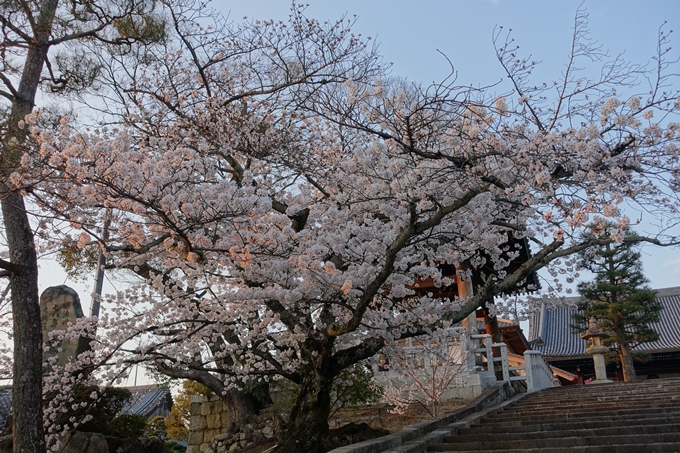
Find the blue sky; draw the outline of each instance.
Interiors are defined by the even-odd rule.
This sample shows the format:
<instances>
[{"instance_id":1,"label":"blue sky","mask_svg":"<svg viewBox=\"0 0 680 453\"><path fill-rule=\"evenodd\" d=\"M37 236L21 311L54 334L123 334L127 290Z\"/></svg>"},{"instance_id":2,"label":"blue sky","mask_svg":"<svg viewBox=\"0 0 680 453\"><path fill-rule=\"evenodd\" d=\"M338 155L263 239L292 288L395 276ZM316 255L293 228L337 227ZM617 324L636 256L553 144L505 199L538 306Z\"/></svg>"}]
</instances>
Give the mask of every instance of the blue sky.
<instances>
[{"instance_id":1,"label":"blue sky","mask_svg":"<svg viewBox=\"0 0 680 453\"><path fill-rule=\"evenodd\" d=\"M393 74L424 82L442 79L448 71L448 63L437 53L437 49L446 54L459 71L459 80L465 84L482 85L498 81L502 75L494 53L491 36L496 25L513 30L513 35L522 49L544 63L544 74L555 77L560 71L569 50L575 13L582 1L518 0L422 0L418 2L399 0L346 0L342 1L308 0L307 15L320 20L334 20L345 14L358 16L355 32L376 38L387 61L393 62ZM630 59L637 62L647 62L654 52L659 27L667 20L669 29L677 28L680 34L680 1L621 1L599 0L582 2L583 7L589 12L591 35L614 53L625 52ZM244 16L260 19L272 18L283 19L287 16L290 3L284 0L249 0L240 2L218 2L233 20L241 20Z\"/></svg>"}]
</instances>

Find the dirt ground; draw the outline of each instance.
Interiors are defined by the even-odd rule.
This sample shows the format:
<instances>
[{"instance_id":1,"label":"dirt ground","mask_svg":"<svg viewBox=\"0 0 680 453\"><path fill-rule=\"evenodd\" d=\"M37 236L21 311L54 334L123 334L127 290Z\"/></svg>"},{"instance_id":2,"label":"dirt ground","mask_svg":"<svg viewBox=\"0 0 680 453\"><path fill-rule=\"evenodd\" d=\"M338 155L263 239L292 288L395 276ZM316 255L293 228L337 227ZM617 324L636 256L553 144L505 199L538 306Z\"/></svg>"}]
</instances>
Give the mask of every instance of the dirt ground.
<instances>
[{"instance_id":1,"label":"dirt ground","mask_svg":"<svg viewBox=\"0 0 680 453\"><path fill-rule=\"evenodd\" d=\"M403 414L392 413L390 407L385 405L379 405L354 409L345 409L334 414L329 423L332 431L350 423L359 424L365 423L371 427L374 433L368 433L369 438L376 437L397 431L407 426L420 421L431 418L427 411L421 406L413 406ZM251 446L239 451L243 453L266 453L275 447L275 440L270 440L260 444ZM440 414L448 413L465 406L469 400L449 400L442 403ZM354 436L348 435L337 436L333 439L344 445L361 441L367 433L362 433Z\"/></svg>"},{"instance_id":2,"label":"dirt ground","mask_svg":"<svg viewBox=\"0 0 680 453\"><path fill-rule=\"evenodd\" d=\"M415 405L411 407L403 414L391 413L391 407L386 405L377 405L356 409L347 409L337 412L330 420L329 424L331 429L335 429L349 422L358 423L366 423L374 429L382 429L390 432L394 432L407 426L425 419L431 418L427 411L421 406ZM455 410L466 405L470 401L466 400L452 399L442 403L440 414L444 414Z\"/></svg>"}]
</instances>

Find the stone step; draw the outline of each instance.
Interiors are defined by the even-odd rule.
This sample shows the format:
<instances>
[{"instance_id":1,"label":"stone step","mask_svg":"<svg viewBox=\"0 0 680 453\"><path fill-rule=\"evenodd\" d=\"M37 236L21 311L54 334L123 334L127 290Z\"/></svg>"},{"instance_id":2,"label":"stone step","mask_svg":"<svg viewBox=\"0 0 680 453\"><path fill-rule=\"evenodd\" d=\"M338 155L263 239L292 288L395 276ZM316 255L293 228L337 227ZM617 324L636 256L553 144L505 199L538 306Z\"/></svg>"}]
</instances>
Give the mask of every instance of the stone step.
<instances>
[{"instance_id":1,"label":"stone step","mask_svg":"<svg viewBox=\"0 0 680 453\"><path fill-rule=\"evenodd\" d=\"M667 407L645 408L639 409L635 408L621 409L607 409L599 410L593 409L589 410L569 411L567 410L557 411L553 414L534 414L528 415L525 413L519 414L515 414L508 412L502 412L494 414L483 420L483 423L492 423L509 419L516 419L520 418L527 424L538 422L548 423L548 422L564 420L578 420L604 418L612 418L620 416L634 416L647 417L662 414L672 416L680 414L680 407Z\"/></svg>"},{"instance_id":2,"label":"stone step","mask_svg":"<svg viewBox=\"0 0 680 453\"><path fill-rule=\"evenodd\" d=\"M642 413L651 413L658 411L666 413L680 410L680 402L674 402L670 403L657 403L653 405L620 404L614 405L593 406L579 407L566 407L545 409L527 410L515 410L509 409L497 414L499 418L506 417L543 416L551 416L565 414L580 415L597 414L603 414L633 410Z\"/></svg>"},{"instance_id":3,"label":"stone step","mask_svg":"<svg viewBox=\"0 0 680 453\"><path fill-rule=\"evenodd\" d=\"M525 397L518 402L481 419L478 424L465 428L450 425L451 432L458 434L446 437L442 443L430 447L428 451L492 453L529 453L550 451L556 453L625 453L680 452L680 378L673 379L547 389Z\"/></svg>"},{"instance_id":4,"label":"stone step","mask_svg":"<svg viewBox=\"0 0 680 453\"><path fill-rule=\"evenodd\" d=\"M680 381L680 378L676 377L672 378L667 378L653 381L651 380L640 380L632 382L615 382L617 381L601 384L597 384L583 385L588 389L592 389L596 387L599 387L607 389L620 388L651 388L668 387L672 386Z\"/></svg>"},{"instance_id":5,"label":"stone step","mask_svg":"<svg viewBox=\"0 0 680 453\"><path fill-rule=\"evenodd\" d=\"M535 404L562 403L568 404L574 402L599 401L605 402L610 401L619 401L625 399L653 399L666 397L671 398L676 398L680 397L680 392L670 392L660 391L656 392L643 393L639 392L614 395L609 395L595 394L586 396L577 394L560 394L559 397L545 398L533 398L533 395L517 405L521 406L529 406Z\"/></svg>"},{"instance_id":6,"label":"stone step","mask_svg":"<svg viewBox=\"0 0 680 453\"><path fill-rule=\"evenodd\" d=\"M571 385L549 388L547 394L555 394L575 388L581 388L581 391L587 393L609 393L625 391L652 391L660 389L672 389L680 383L680 379L667 379L669 380L659 381L657 383L637 382L630 383L618 382L613 382L605 384L587 385Z\"/></svg>"},{"instance_id":7,"label":"stone step","mask_svg":"<svg viewBox=\"0 0 680 453\"><path fill-rule=\"evenodd\" d=\"M566 447L609 446L615 444L628 445L647 446L657 443L675 443L680 445L680 433L668 433L649 435L645 434L587 437L577 437L569 436L568 432L546 433L544 438L529 439L519 442L515 440L497 440L491 431L486 440L470 442L441 443L430 447L430 451L453 451L508 450L521 448L522 450L535 449L551 449L555 446Z\"/></svg>"},{"instance_id":8,"label":"stone step","mask_svg":"<svg viewBox=\"0 0 680 453\"><path fill-rule=\"evenodd\" d=\"M510 419L506 421L497 418L493 419L482 419L477 426L482 426L488 428L492 426L504 427L509 426L515 426L514 421L521 421L521 426L530 426L547 425L565 423L582 423L589 424L604 419L610 419L610 418L606 416L599 415L595 416L581 416L569 417L565 416L561 417L557 416L533 418L526 418L526 417ZM631 424L637 420L656 418L660 416L668 416L677 419L679 414L660 414L628 414L624 416L614 414L611 418L612 419L621 420L622 423Z\"/></svg>"},{"instance_id":9,"label":"stone step","mask_svg":"<svg viewBox=\"0 0 680 453\"><path fill-rule=\"evenodd\" d=\"M652 405L620 404L614 405L571 407L563 406L560 408L540 409L532 410L506 410L497 414L498 417L507 417L540 416L550 416L564 414L581 414L585 415L594 413L601 414L605 414L609 412L617 412L631 410L636 410L642 413L652 413L655 411L660 411L665 413L680 409L680 402L673 402L671 403L659 403Z\"/></svg>"},{"instance_id":10,"label":"stone step","mask_svg":"<svg viewBox=\"0 0 680 453\"><path fill-rule=\"evenodd\" d=\"M680 452L680 443L655 443L647 445L638 445L612 444L605 446L589 446L563 447L559 445L552 446L548 450L543 448L517 448L502 450L503 453L544 453L548 451L551 453L668 453L676 453ZM471 450L464 450L456 449L454 444L441 444L450 446L451 449L443 449L433 450L432 447L429 451L454 452L461 453L471 453ZM474 453L498 453L500 450L474 450Z\"/></svg>"},{"instance_id":11,"label":"stone step","mask_svg":"<svg viewBox=\"0 0 680 453\"><path fill-rule=\"evenodd\" d=\"M515 426L525 426L530 427L545 424L545 425L571 423L585 423L589 424L604 420L619 420L621 423L632 424L645 420L658 420L659 418L675 420L679 418L680 414L668 414L655 413L643 415L637 414L620 415L616 417L588 416L590 417L579 416L577 417L542 417L538 419L528 420L526 417L522 418L502 419L489 417L481 419L476 426L482 427L489 430L489 425L497 426L500 428Z\"/></svg>"},{"instance_id":12,"label":"stone step","mask_svg":"<svg viewBox=\"0 0 680 453\"><path fill-rule=\"evenodd\" d=\"M513 405L511 409L506 409L516 412L534 412L554 410L563 407L576 409L606 407L624 407L628 406L643 407L658 407L675 405L680 407L680 396L665 398L660 397L657 399L651 400L639 398L604 401L581 401L555 403L549 407L544 404L536 404L519 406Z\"/></svg>"},{"instance_id":13,"label":"stone step","mask_svg":"<svg viewBox=\"0 0 680 453\"><path fill-rule=\"evenodd\" d=\"M590 428L603 428L634 425L640 426L667 425L680 429L680 415L675 417L663 417L643 418L631 417L627 419L591 419L587 421L578 420L570 421L560 421L556 423L546 423L526 424L521 420L506 421L502 423L496 423L493 427L493 432L499 434L507 432L512 433L543 431L572 430ZM458 429L458 433L462 435L471 434L480 435L487 435L490 430L489 425L474 425L467 428Z\"/></svg>"},{"instance_id":14,"label":"stone step","mask_svg":"<svg viewBox=\"0 0 680 453\"><path fill-rule=\"evenodd\" d=\"M592 385L580 385L557 387L547 389L542 395L544 396L560 394L562 392L569 392L575 388L579 388L578 393L583 394L609 394L625 392L634 392L639 391L648 392L662 390L677 391L677 386L680 385L680 379L677 378L673 379L667 379L658 381L655 383L640 382L628 383L615 383Z\"/></svg>"},{"instance_id":15,"label":"stone step","mask_svg":"<svg viewBox=\"0 0 680 453\"><path fill-rule=\"evenodd\" d=\"M491 436L491 439L498 442L513 441L530 441L534 439L544 439L551 438L557 441L562 438L567 437L577 437L582 438L624 436L633 433L636 435L651 435L677 433L680 434L680 425L676 424L658 424L654 425L633 425L609 427L591 428L593 427L566 428L545 430L539 429L534 431L516 432L497 432L494 426L494 431L478 432L465 433L461 431L457 435L446 437L443 442L450 443L456 443L475 442L482 438Z\"/></svg>"},{"instance_id":16,"label":"stone step","mask_svg":"<svg viewBox=\"0 0 680 453\"><path fill-rule=\"evenodd\" d=\"M680 405L680 396L667 396L659 395L658 397L621 399L615 400L583 400L561 401L531 402L531 404L526 404L515 406L513 405L512 410L528 412L531 411L552 409L560 407L576 408L629 406L633 405L640 406L649 406L651 407L661 405Z\"/></svg>"},{"instance_id":17,"label":"stone step","mask_svg":"<svg viewBox=\"0 0 680 453\"><path fill-rule=\"evenodd\" d=\"M598 394L587 395L575 391L568 393L562 393L554 395L543 395L542 392L530 396L524 401L517 403L518 406L529 406L533 404L539 404L548 401L553 401L562 403L588 401L617 401L630 398L636 398L663 399L667 397L675 398L680 397L680 388L674 391L662 390L626 392L607 394L598 393Z\"/></svg>"},{"instance_id":18,"label":"stone step","mask_svg":"<svg viewBox=\"0 0 680 453\"><path fill-rule=\"evenodd\" d=\"M662 389L650 391L629 391L609 393L596 392L592 393L582 393L575 389L568 392L563 392L546 395L541 395L542 391L517 404L524 405L528 405L538 403L542 404L552 402L557 402L566 403L574 401L580 401L597 400L601 401L616 400L627 398L640 398L649 397L649 398L666 396L671 397L676 397L680 396L680 389L672 391Z\"/></svg>"}]
</instances>

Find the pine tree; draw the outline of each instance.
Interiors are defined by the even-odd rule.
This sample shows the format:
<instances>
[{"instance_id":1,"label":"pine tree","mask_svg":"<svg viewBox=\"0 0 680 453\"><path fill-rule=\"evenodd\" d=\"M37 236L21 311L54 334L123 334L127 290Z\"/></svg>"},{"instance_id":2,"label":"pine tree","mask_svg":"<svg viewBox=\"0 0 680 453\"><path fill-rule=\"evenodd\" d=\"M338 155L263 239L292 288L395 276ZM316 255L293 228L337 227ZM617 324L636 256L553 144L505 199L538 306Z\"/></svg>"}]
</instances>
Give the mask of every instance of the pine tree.
<instances>
[{"instance_id":1,"label":"pine tree","mask_svg":"<svg viewBox=\"0 0 680 453\"><path fill-rule=\"evenodd\" d=\"M648 287L648 279L644 276L639 252L634 242L622 242L618 244L606 241L611 238L611 232L606 232L601 238L606 243L581 253L581 267L595 274L594 280L578 284L578 290L583 299L579 306L579 313L573 316L578 325L586 325L589 319L594 318L600 328L609 333L609 337L605 340L605 344L616 347L621 363L625 382L634 381L636 378L631 350L640 343L658 340L658 333L651 328L650 324L659 320L663 305L655 298L655 292ZM632 231L625 230L626 237L632 237Z\"/></svg>"}]
</instances>

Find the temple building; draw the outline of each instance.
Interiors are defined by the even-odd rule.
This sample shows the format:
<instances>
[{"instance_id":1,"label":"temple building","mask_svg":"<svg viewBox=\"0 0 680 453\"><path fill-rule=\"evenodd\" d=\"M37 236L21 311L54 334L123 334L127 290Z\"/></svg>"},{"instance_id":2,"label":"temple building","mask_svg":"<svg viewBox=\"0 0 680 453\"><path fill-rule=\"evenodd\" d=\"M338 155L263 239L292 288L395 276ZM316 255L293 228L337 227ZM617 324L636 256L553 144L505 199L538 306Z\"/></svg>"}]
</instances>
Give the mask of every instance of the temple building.
<instances>
[{"instance_id":1,"label":"temple building","mask_svg":"<svg viewBox=\"0 0 680 453\"><path fill-rule=\"evenodd\" d=\"M551 365L578 375L583 383L595 375L593 359L586 351L587 342L580 338L580 331L572 327L574 323L572 316L575 312L577 303L581 298L566 298L563 302L547 300L542 303L540 309L530 317L529 340L532 349L542 352ZM635 365L638 380L680 376L680 287L656 289L656 297L664 306L660 320L649 325L659 334L659 340L652 342L640 343L634 347ZM613 354L607 364L607 377L612 380L623 380L620 365Z\"/></svg>"}]
</instances>

